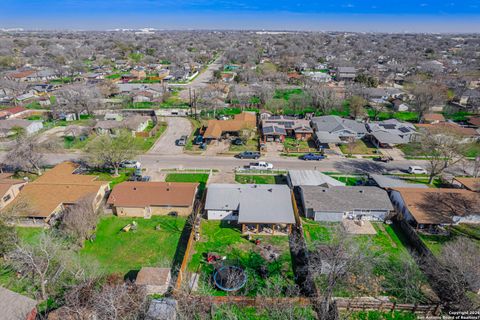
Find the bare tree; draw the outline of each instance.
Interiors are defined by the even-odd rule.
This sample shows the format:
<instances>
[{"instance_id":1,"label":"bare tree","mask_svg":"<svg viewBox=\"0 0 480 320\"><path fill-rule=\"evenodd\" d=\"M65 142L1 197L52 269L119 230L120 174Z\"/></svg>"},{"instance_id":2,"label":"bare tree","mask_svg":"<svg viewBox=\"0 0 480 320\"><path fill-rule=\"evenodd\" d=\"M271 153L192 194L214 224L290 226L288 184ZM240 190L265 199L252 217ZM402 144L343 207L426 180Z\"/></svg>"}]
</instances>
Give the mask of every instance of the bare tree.
<instances>
[{"instance_id":1,"label":"bare tree","mask_svg":"<svg viewBox=\"0 0 480 320\"><path fill-rule=\"evenodd\" d=\"M324 85L320 85L316 83L312 83L306 86L306 90L307 94L311 97L312 106L316 109L322 113L326 113L331 110L337 108L339 104L339 100L337 98L334 90Z\"/></svg>"},{"instance_id":2,"label":"bare tree","mask_svg":"<svg viewBox=\"0 0 480 320\"><path fill-rule=\"evenodd\" d=\"M77 85L71 85L60 90L56 97L56 103L53 107L54 112L58 114L63 112L64 113L72 112L76 114L78 119L80 118L80 114L84 112L88 114L92 114L93 110L99 109L102 105L101 101L102 97L99 89L93 86Z\"/></svg>"},{"instance_id":3,"label":"bare tree","mask_svg":"<svg viewBox=\"0 0 480 320\"><path fill-rule=\"evenodd\" d=\"M49 294L54 292L56 288L62 280L62 276L66 270L68 262L67 256L67 252L63 246L55 239L45 232L39 238L37 242L33 244L22 243L16 244L16 248L8 254L8 262L17 272L30 279L40 289L40 297L44 300L48 298Z\"/></svg>"},{"instance_id":4,"label":"bare tree","mask_svg":"<svg viewBox=\"0 0 480 320\"><path fill-rule=\"evenodd\" d=\"M412 87L411 92L414 97L412 106L418 115L420 121L426 112L427 114L431 109L433 107L438 104L446 102L446 89L442 86L436 83L432 82L418 82L413 84L413 89Z\"/></svg>"},{"instance_id":5,"label":"bare tree","mask_svg":"<svg viewBox=\"0 0 480 320\"><path fill-rule=\"evenodd\" d=\"M34 173L41 175L41 169L44 163L44 156L40 151L40 147L37 141L34 137L30 137L23 134L18 135L12 148L7 154L5 159L5 163L14 167L21 170Z\"/></svg>"},{"instance_id":6,"label":"bare tree","mask_svg":"<svg viewBox=\"0 0 480 320\"><path fill-rule=\"evenodd\" d=\"M363 97L357 96L353 96L349 99L350 115L353 118L357 118L364 115L365 113L364 107L366 106L367 102Z\"/></svg>"},{"instance_id":7,"label":"bare tree","mask_svg":"<svg viewBox=\"0 0 480 320\"><path fill-rule=\"evenodd\" d=\"M377 262L382 257L375 254L375 250L370 249L368 244L361 245L356 241L352 241L352 237L347 234L340 226L333 233L332 240L327 244L317 244L310 256L310 272L319 280L322 291L322 295L319 299L319 319L332 319L337 318L333 306L333 295L336 289L343 283L350 282L349 287L353 289L355 287L361 290L373 291L377 289L378 284L373 276L373 269Z\"/></svg>"},{"instance_id":8,"label":"bare tree","mask_svg":"<svg viewBox=\"0 0 480 320\"><path fill-rule=\"evenodd\" d=\"M429 178L429 185L433 182L434 178L443 173L448 168L464 159L463 151L464 145L461 144L457 136L448 132L430 131L432 132L425 132L422 136L419 143L422 154L423 154L428 162Z\"/></svg>"},{"instance_id":9,"label":"bare tree","mask_svg":"<svg viewBox=\"0 0 480 320\"><path fill-rule=\"evenodd\" d=\"M84 240L89 236L90 236L97 223L99 215L93 206L93 199L94 195L89 195L75 203L74 205L67 207L62 217L60 228L63 232L75 239L79 245L82 245Z\"/></svg>"},{"instance_id":10,"label":"bare tree","mask_svg":"<svg viewBox=\"0 0 480 320\"><path fill-rule=\"evenodd\" d=\"M87 162L95 166L106 168L113 168L115 176L118 176L121 163L125 161L130 160L140 153L136 140L128 130L121 130L117 135L113 137L108 134L98 136L93 140L87 144L86 148L87 154Z\"/></svg>"}]
</instances>

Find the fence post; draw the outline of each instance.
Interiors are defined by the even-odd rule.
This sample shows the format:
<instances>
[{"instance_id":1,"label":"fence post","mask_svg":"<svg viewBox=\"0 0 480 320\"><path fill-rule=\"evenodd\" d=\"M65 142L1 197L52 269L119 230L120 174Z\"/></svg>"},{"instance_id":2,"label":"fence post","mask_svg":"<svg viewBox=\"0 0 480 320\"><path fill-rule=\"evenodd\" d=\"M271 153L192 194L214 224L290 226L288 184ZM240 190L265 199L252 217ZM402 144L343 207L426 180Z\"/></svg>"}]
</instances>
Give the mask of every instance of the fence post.
<instances>
[{"instance_id":1,"label":"fence post","mask_svg":"<svg viewBox=\"0 0 480 320\"><path fill-rule=\"evenodd\" d=\"M396 302L393 302L391 311L394 312L396 308Z\"/></svg>"},{"instance_id":2,"label":"fence post","mask_svg":"<svg viewBox=\"0 0 480 320\"><path fill-rule=\"evenodd\" d=\"M414 314L416 312L418 305L419 304L415 303L412 311Z\"/></svg>"}]
</instances>

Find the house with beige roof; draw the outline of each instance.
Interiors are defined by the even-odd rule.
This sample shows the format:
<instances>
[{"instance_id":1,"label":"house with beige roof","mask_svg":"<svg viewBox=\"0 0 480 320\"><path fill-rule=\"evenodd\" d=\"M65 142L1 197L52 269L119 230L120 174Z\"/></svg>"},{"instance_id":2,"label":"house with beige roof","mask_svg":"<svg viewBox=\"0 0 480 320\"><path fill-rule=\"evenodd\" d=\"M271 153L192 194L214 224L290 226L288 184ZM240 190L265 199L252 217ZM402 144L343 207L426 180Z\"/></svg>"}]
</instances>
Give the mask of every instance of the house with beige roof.
<instances>
[{"instance_id":1,"label":"house with beige roof","mask_svg":"<svg viewBox=\"0 0 480 320\"><path fill-rule=\"evenodd\" d=\"M209 140L217 140L221 138L226 135L239 135L239 132L244 129L250 129L255 128L257 123L256 116L255 112L244 112L234 116L234 119L230 120L208 120L207 126L204 130L203 135L204 139Z\"/></svg>"},{"instance_id":2,"label":"house with beige roof","mask_svg":"<svg viewBox=\"0 0 480 320\"><path fill-rule=\"evenodd\" d=\"M17 197L23 187L27 182L23 180L17 179L11 179L12 174L8 173L2 173L0 176L0 210L7 206L10 203Z\"/></svg>"},{"instance_id":3,"label":"house with beige roof","mask_svg":"<svg viewBox=\"0 0 480 320\"><path fill-rule=\"evenodd\" d=\"M160 182L129 182L121 183L115 186L109 197L107 203L118 216L139 217L149 218L153 215L176 215L187 216L192 212L198 187L198 183L182 183Z\"/></svg>"},{"instance_id":4,"label":"house with beige roof","mask_svg":"<svg viewBox=\"0 0 480 320\"><path fill-rule=\"evenodd\" d=\"M98 209L106 193L109 189L109 182L105 181L98 181L96 176L90 175L74 174L79 166L71 162L64 162L45 172L44 174L34 181L25 185L14 201L7 208L16 204L20 210L16 210L15 214L18 219L36 223L50 223L60 216L66 207L78 203L81 199L91 198L93 208Z\"/></svg>"},{"instance_id":5,"label":"house with beige roof","mask_svg":"<svg viewBox=\"0 0 480 320\"><path fill-rule=\"evenodd\" d=\"M480 223L480 194L472 191L461 189L439 188L394 188L390 194L390 197L399 214L412 225L419 229L433 229L438 226L449 225L453 225L461 223L471 223L476 224Z\"/></svg>"}]
</instances>

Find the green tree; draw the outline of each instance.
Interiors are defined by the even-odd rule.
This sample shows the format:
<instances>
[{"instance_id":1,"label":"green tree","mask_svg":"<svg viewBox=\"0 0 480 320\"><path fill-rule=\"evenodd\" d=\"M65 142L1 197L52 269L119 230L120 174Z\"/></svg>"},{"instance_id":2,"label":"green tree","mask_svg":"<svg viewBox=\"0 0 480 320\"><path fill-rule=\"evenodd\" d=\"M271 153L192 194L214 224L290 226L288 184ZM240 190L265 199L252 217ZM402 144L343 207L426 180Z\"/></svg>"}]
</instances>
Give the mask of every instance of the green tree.
<instances>
[{"instance_id":1,"label":"green tree","mask_svg":"<svg viewBox=\"0 0 480 320\"><path fill-rule=\"evenodd\" d=\"M364 107L367 105L367 101L362 97L358 96L352 96L349 100L350 114L352 118L357 118L360 116L364 115L365 113Z\"/></svg>"},{"instance_id":2,"label":"green tree","mask_svg":"<svg viewBox=\"0 0 480 320\"><path fill-rule=\"evenodd\" d=\"M115 177L119 175L119 169L122 162L129 160L141 153L136 140L129 130L121 130L115 137L108 134L98 136L86 145L86 150L88 154L86 161L95 166L103 168L113 168Z\"/></svg>"}]
</instances>

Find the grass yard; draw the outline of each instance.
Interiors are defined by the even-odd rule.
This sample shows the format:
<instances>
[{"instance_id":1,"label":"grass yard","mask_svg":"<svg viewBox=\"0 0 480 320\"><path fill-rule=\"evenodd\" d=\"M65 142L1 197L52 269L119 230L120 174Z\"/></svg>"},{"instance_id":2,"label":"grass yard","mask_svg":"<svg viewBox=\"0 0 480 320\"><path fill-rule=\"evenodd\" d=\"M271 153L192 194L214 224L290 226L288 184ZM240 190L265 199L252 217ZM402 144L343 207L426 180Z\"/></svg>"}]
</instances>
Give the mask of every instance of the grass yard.
<instances>
[{"instance_id":1,"label":"grass yard","mask_svg":"<svg viewBox=\"0 0 480 320\"><path fill-rule=\"evenodd\" d=\"M404 241L403 236L394 226L381 223L372 223L377 233L376 235L352 235L352 241L357 243L366 250L373 250L375 256L379 259L373 270L375 276L380 285L380 291L376 294L383 295L387 295L400 301L404 301L415 302L413 300L421 301L424 297L423 292L418 292L412 297L405 298L401 280L396 276L402 272L403 262L407 259L414 263L407 249L404 245ZM327 244L332 238L335 228L339 228L339 223L325 223L304 219L303 222L304 233L308 249L313 249L316 244ZM349 283L342 283L336 290L336 295L345 297L369 294L361 291L362 290ZM416 276L421 283L427 284L426 279L416 266L417 274Z\"/></svg>"},{"instance_id":2,"label":"grass yard","mask_svg":"<svg viewBox=\"0 0 480 320\"><path fill-rule=\"evenodd\" d=\"M404 312L396 311L392 312L380 311L366 311L350 312L344 311L346 312L340 312L340 314L345 316L350 320L416 320L417 318L416 314L411 312Z\"/></svg>"},{"instance_id":3,"label":"grass yard","mask_svg":"<svg viewBox=\"0 0 480 320\"><path fill-rule=\"evenodd\" d=\"M188 139L184 148L187 151L200 151L200 150L199 146L193 144L193 139L200 134L200 129L202 126L202 122L199 120L191 118L188 118L192 125L193 130L192 131Z\"/></svg>"},{"instance_id":4,"label":"grass yard","mask_svg":"<svg viewBox=\"0 0 480 320\"><path fill-rule=\"evenodd\" d=\"M235 145L232 143L230 143L229 150L230 152L234 152L253 151L258 151L259 149L259 144L258 137L256 134L251 138L246 140L244 144L240 145Z\"/></svg>"},{"instance_id":5,"label":"grass yard","mask_svg":"<svg viewBox=\"0 0 480 320\"><path fill-rule=\"evenodd\" d=\"M303 95L304 93L305 92L301 89L299 88L297 89L288 89L282 90L278 89L276 90L273 98L276 99L283 99L287 101L289 100L291 95Z\"/></svg>"},{"instance_id":6,"label":"grass yard","mask_svg":"<svg viewBox=\"0 0 480 320\"><path fill-rule=\"evenodd\" d=\"M215 288L212 284L211 279L214 269L213 265L207 263L205 257L207 253L212 252L216 253L222 256L226 256L229 263L243 267L248 275L247 285L236 293L240 295L255 296L269 296L273 294L272 286L279 286L282 290L294 283L294 277L291 258L289 248L288 237L284 236L258 236L253 239L261 239L261 245L257 247L253 241L248 241L246 237L241 234L240 228L234 225L230 225L225 222L203 220L201 226L201 240L194 243L191 260L188 267L189 271L194 272L198 272L202 275L199 285L199 290L201 294L215 295L225 295L226 293ZM280 255L277 260L269 262L260 254L260 246L270 244ZM264 271L263 278L260 274Z\"/></svg>"},{"instance_id":7,"label":"grass yard","mask_svg":"<svg viewBox=\"0 0 480 320\"><path fill-rule=\"evenodd\" d=\"M343 144L339 147L343 154L350 154L368 155L372 155L377 154L377 148L374 147L370 142L366 142L362 140L356 140L351 150L350 147L348 144Z\"/></svg>"},{"instance_id":8,"label":"grass yard","mask_svg":"<svg viewBox=\"0 0 480 320\"><path fill-rule=\"evenodd\" d=\"M419 143L411 143L403 145L397 147L408 157L422 157L425 155L422 151L419 145ZM464 148L462 153L466 157L470 158L474 158L480 156L480 143L473 142L462 145Z\"/></svg>"},{"instance_id":9,"label":"grass yard","mask_svg":"<svg viewBox=\"0 0 480 320\"><path fill-rule=\"evenodd\" d=\"M199 183L199 189L202 193L204 189L205 191L206 184L208 180L209 176L209 174L205 173L168 173L165 179L166 182L195 182Z\"/></svg>"},{"instance_id":10,"label":"grass yard","mask_svg":"<svg viewBox=\"0 0 480 320\"><path fill-rule=\"evenodd\" d=\"M300 148L302 149L315 148L315 146L313 140L309 141L299 140L297 140L293 138L287 137L284 142L283 144L286 149Z\"/></svg>"},{"instance_id":11,"label":"grass yard","mask_svg":"<svg viewBox=\"0 0 480 320\"><path fill-rule=\"evenodd\" d=\"M147 151L154 145L156 141L160 138L167 128L167 124L165 122L161 122L157 124L159 127L157 131L153 136L145 138L143 137L136 137L136 141L140 150ZM150 125L146 130L149 131L153 129L153 126Z\"/></svg>"},{"instance_id":12,"label":"grass yard","mask_svg":"<svg viewBox=\"0 0 480 320\"><path fill-rule=\"evenodd\" d=\"M448 227L447 229L450 233L449 235L435 234L427 234L420 232L418 234L426 246L431 250L434 255L440 254L442 249L445 244L454 240L458 237L465 237L475 242L480 246L480 225L462 224L457 225Z\"/></svg>"},{"instance_id":13,"label":"grass yard","mask_svg":"<svg viewBox=\"0 0 480 320\"><path fill-rule=\"evenodd\" d=\"M232 319L241 320L263 320L267 319L272 320L283 320L287 318L290 319L312 320L317 319L315 312L311 306L301 307L297 307L283 306L289 310L282 310L283 308L279 310L270 308L266 310L258 307L241 307L235 304L224 304L212 309L214 313L211 315L211 319L216 320Z\"/></svg>"},{"instance_id":14,"label":"grass yard","mask_svg":"<svg viewBox=\"0 0 480 320\"><path fill-rule=\"evenodd\" d=\"M143 266L155 266L170 267L172 263L182 231L186 221L185 217L154 216L150 219L134 218L121 218L114 216L102 218L97 226L96 235L96 239L92 242L86 241L85 246L80 252L80 257L88 261L98 261L101 270L110 274L116 273L125 274L132 270L137 271ZM122 228L133 221L137 221L138 227L137 231L123 232ZM156 226L160 226L160 230L156 230Z\"/></svg>"},{"instance_id":15,"label":"grass yard","mask_svg":"<svg viewBox=\"0 0 480 320\"><path fill-rule=\"evenodd\" d=\"M365 180L361 177L357 177L349 176L351 177L345 176L333 176L331 177L337 180L346 184L346 186L356 186L361 184Z\"/></svg>"},{"instance_id":16,"label":"grass yard","mask_svg":"<svg viewBox=\"0 0 480 320\"><path fill-rule=\"evenodd\" d=\"M118 177L114 177L112 173L109 172L111 171L91 171L87 174L91 175L95 175L99 177L97 180L102 181L110 181L110 188L113 188L115 185L125 181L128 181L129 177L134 173L135 169L133 168L121 168L119 171L119 175Z\"/></svg>"},{"instance_id":17,"label":"grass yard","mask_svg":"<svg viewBox=\"0 0 480 320\"><path fill-rule=\"evenodd\" d=\"M285 175L250 175L236 174L235 177L235 181L242 184L287 184L287 179Z\"/></svg>"},{"instance_id":18,"label":"grass yard","mask_svg":"<svg viewBox=\"0 0 480 320\"><path fill-rule=\"evenodd\" d=\"M78 149L76 150L84 149L87 144L96 136L94 135L90 135L90 136L83 139L83 140L79 138L69 136L65 136L64 139L64 148L67 149Z\"/></svg>"}]
</instances>

